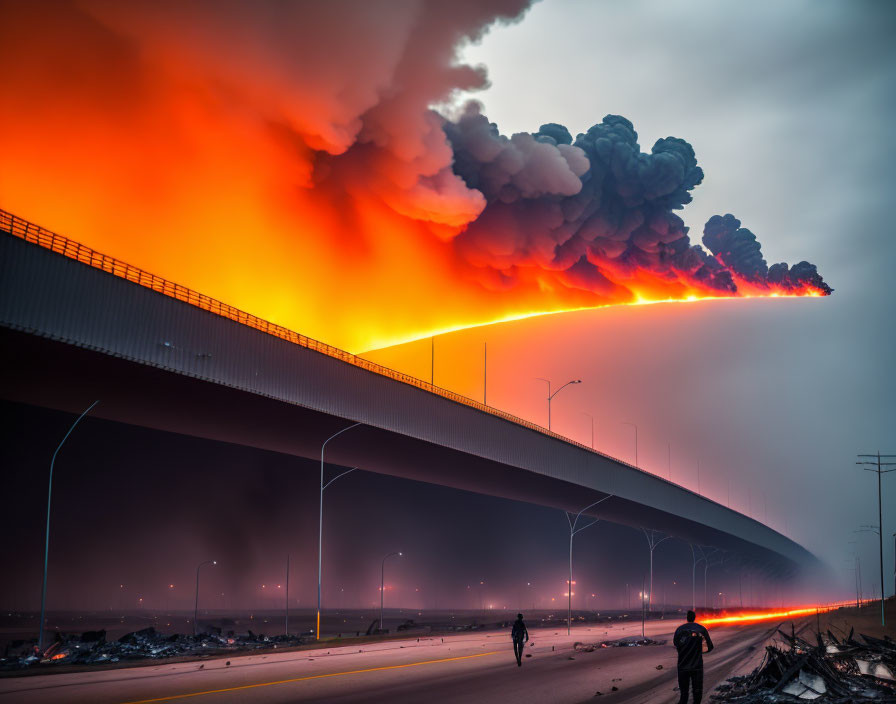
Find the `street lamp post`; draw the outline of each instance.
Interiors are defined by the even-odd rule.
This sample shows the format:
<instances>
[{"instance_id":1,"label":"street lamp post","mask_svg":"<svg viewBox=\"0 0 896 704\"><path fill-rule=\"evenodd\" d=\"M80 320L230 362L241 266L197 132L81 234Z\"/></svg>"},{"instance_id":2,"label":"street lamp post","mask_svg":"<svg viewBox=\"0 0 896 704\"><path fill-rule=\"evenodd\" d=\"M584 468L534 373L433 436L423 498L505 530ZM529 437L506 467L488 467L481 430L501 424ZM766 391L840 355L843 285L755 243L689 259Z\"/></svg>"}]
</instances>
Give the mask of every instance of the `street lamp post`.
<instances>
[{"instance_id":1,"label":"street lamp post","mask_svg":"<svg viewBox=\"0 0 896 704\"><path fill-rule=\"evenodd\" d=\"M700 546L696 546L701 553L701 557L697 558L696 552L694 544L690 544L692 555L692 610L696 612L696 567L697 563L704 559L702 548Z\"/></svg>"},{"instance_id":2,"label":"street lamp post","mask_svg":"<svg viewBox=\"0 0 896 704\"><path fill-rule=\"evenodd\" d=\"M402 556L402 552L392 552L383 557L381 568L381 608L380 629L381 633L383 631L384 613L384 571L385 561L392 556Z\"/></svg>"},{"instance_id":3,"label":"street lamp post","mask_svg":"<svg viewBox=\"0 0 896 704\"><path fill-rule=\"evenodd\" d=\"M653 590L653 553L657 546L666 540L671 539L670 535L657 540L657 531L652 529L648 531L647 529L642 527L642 530L648 543L650 559L649 586L647 594L647 611L649 615Z\"/></svg>"},{"instance_id":4,"label":"street lamp post","mask_svg":"<svg viewBox=\"0 0 896 704\"><path fill-rule=\"evenodd\" d=\"M322 571L322 528L323 506L323 493L325 488L341 477L357 469L357 466L338 475L324 485L324 454L326 445L337 436L351 429L362 425L362 423L355 423L335 433L325 440L321 447L320 478L319 511L319 534L318 557L318 577L317 600L316 635L316 640L320 639L321 595Z\"/></svg>"},{"instance_id":5,"label":"street lamp post","mask_svg":"<svg viewBox=\"0 0 896 704\"><path fill-rule=\"evenodd\" d=\"M564 384L551 394L551 384L550 380L543 378L536 378L545 382L548 384L548 394L547 398L548 408L548 430L551 430L551 400L564 388L572 384L580 384L582 380L570 380Z\"/></svg>"},{"instance_id":6,"label":"street lamp post","mask_svg":"<svg viewBox=\"0 0 896 704\"><path fill-rule=\"evenodd\" d=\"M717 549L713 549L710 553L706 554L704 570L704 607L708 606L708 593L707 589L708 569L712 566L716 566L724 564L725 560L724 558L716 562L711 563L709 558L720 551Z\"/></svg>"},{"instance_id":7,"label":"street lamp post","mask_svg":"<svg viewBox=\"0 0 896 704\"><path fill-rule=\"evenodd\" d=\"M668 468L669 480L671 483L672 479L671 454L671 442L667 442L668 456Z\"/></svg>"},{"instance_id":8,"label":"street lamp post","mask_svg":"<svg viewBox=\"0 0 896 704\"><path fill-rule=\"evenodd\" d=\"M848 541L849 545L853 546L853 553L856 577L857 602L857 610L860 608L861 600L864 599L864 593L862 585L861 572L861 562L858 550L858 543L855 541Z\"/></svg>"},{"instance_id":9,"label":"street lamp post","mask_svg":"<svg viewBox=\"0 0 896 704\"><path fill-rule=\"evenodd\" d=\"M99 400L93 402L73 423L57 447L51 460L48 487L44 562L41 599L41 609L38 639L38 650L42 651L44 631L46 595L47 590L48 556L50 529L52 486L55 460L62 446L71 433L84 416L98 404Z\"/></svg>"},{"instance_id":10,"label":"street lamp post","mask_svg":"<svg viewBox=\"0 0 896 704\"><path fill-rule=\"evenodd\" d=\"M215 560L208 560L203 562L202 562L197 566L196 575L196 588L195 595L194 616L193 625L194 637L198 632L197 628L198 624L198 607L199 585L200 568L207 564L217 565Z\"/></svg>"},{"instance_id":11,"label":"street lamp post","mask_svg":"<svg viewBox=\"0 0 896 704\"><path fill-rule=\"evenodd\" d=\"M877 534L879 538L879 541L882 541L882 532L879 526L871 525L862 525L859 530L854 530L853 533L858 533L865 532ZM882 567L881 569L881 611L882 625L884 622L884 610L883 604L884 600L883 593L884 585ZM874 595L872 590L872 600Z\"/></svg>"},{"instance_id":12,"label":"street lamp post","mask_svg":"<svg viewBox=\"0 0 896 704\"><path fill-rule=\"evenodd\" d=\"M570 531L569 546L569 575L567 592L568 600L568 609L567 628L569 636L571 629L571 615L572 577L572 563L573 541L574 536L579 532L597 523L600 519L595 519L591 522L581 527L577 527L577 523L584 511L594 507L613 496L614 495L610 494L595 502L585 507L575 514L575 518L571 520L569 511L564 511L568 521Z\"/></svg>"},{"instance_id":13,"label":"street lamp post","mask_svg":"<svg viewBox=\"0 0 896 704\"><path fill-rule=\"evenodd\" d=\"M639 467L638 460L638 426L634 423L625 421L621 424L630 426L634 428L635 450L635 467Z\"/></svg>"}]
</instances>

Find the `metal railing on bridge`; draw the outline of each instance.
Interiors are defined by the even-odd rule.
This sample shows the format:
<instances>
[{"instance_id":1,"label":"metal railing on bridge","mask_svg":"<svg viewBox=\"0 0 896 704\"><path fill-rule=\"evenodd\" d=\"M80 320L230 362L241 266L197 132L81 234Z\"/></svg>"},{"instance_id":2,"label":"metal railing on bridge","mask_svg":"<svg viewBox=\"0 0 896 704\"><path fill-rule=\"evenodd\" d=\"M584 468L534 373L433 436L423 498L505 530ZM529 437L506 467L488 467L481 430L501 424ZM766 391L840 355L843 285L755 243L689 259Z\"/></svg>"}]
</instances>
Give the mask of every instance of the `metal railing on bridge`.
<instances>
[{"instance_id":1,"label":"metal railing on bridge","mask_svg":"<svg viewBox=\"0 0 896 704\"><path fill-rule=\"evenodd\" d=\"M292 343L400 382L410 385L565 442L642 472L640 468L606 454L519 417L409 375L370 361L256 316L182 285L175 283L51 231L0 208L0 230L34 244L154 291ZM647 474L671 484L679 485L651 472Z\"/></svg>"}]
</instances>

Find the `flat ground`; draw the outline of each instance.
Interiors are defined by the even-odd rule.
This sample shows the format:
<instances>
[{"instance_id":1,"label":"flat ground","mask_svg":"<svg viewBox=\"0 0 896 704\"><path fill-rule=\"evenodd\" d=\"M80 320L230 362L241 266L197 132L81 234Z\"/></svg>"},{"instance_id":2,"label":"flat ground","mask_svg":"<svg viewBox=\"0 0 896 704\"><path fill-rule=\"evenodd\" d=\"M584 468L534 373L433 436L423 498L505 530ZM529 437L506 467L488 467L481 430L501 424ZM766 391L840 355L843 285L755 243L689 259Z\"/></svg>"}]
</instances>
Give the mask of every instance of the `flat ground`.
<instances>
[{"instance_id":1,"label":"flat ground","mask_svg":"<svg viewBox=\"0 0 896 704\"><path fill-rule=\"evenodd\" d=\"M863 604L859 610L852 608L843 608L820 615L819 620L822 630L830 629L833 634L838 637L849 633L850 627L855 629L856 634L866 634L874 637L881 638L886 635L896 639L896 598L889 597L885 602L887 627L881 625L881 610L879 601ZM816 630L816 621L812 619L812 628Z\"/></svg>"},{"instance_id":2,"label":"flat ground","mask_svg":"<svg viewBox=\"0 0 896 704\"><path fill-rule=\"evenodd\" d=\"M161 664L145 667L8 678L0 681L0 702L33 703L58 702L102 704L151 701L244 702L278 703L324 701L340 703L359 702L486 702L528 701L566 703L592 701L596 698L612 702L677 702L675 671L676 655L670 638L677 621L648 622L647 636L671 642L660 646L597 649L591 653L574 651L574 641L590 643L639 633L637 626L577 627L569 637L563 629L533 629L523 668L516 667L507 633L480 633L394 641L350 647L336 645L317 650L262 654L238 658L209 658L203 661ZM707 691L730 675L750 668L779 622L712 629L717 649L706 657ZM796 624L797 628L809 626L805 619Z\"/></svg>"}]
</instances>

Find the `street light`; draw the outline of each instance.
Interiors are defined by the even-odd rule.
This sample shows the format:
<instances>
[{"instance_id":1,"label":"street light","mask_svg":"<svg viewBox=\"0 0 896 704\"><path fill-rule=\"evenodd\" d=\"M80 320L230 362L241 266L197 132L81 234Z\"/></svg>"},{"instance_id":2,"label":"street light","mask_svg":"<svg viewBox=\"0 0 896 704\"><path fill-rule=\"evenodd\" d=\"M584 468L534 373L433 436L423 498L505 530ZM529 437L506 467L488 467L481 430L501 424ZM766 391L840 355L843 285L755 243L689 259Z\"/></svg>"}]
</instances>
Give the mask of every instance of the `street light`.
<instances>
[{"instance_id":1,"label":"street light","mask_svg":"<svg viewBox=\"0 0 896 704\"><path fill-rule=\"evenodd\" d=\"M324 453L326 445L337 436L355 427L362 425L362 423L355 423L335 433L325 440L321 447L320 480L319 509L319 534L318 557L318 578L317 601L316 636L316 640L320 639L321 594L322 572L322 531L323 509L323 493L325 488L341 477L357 469L356 467L343 472L324 484Z\"/></svg>"},{"instance_id":2,"label":"street light","mask_svg":"<svg viewBox=\"0 0 896 704\"><path fill-rule=\"evenodd\" d=\"M705 555L702 546L690 544L692 555L692 610L696 612L696 566L698 562L705 559ZM701 557L697 559L697 551L700 552Z\"/></svg>"},{"instance_id":3,"label":"street light","mask_svg":"<svg viewBox=\"0 0 896 704\"><path fill-rule=\"evenodd\" d=\"M649 531L642 527L642 530L648 543L650 559L650 576L647 600L647 613L650 613L651 600L653 592L653 553L657 546L666 540L671 539L669 535L657 540L657 531L653 529Z\"/></svg>"},{"instance_id":4,"label":"street light","mask_svg":"<svg viewBox=\"0 0 896 704\"><path fill-rule=\"evenodd\" d=\"M576 514L574 519L570 519L570 511L565 511L570 530L569 549L569 576L567 592L568 600L568 609L567 628L569 636L571 629L571 606L572 586L573 582L572 577L572 561L573 539L577 533L597 523L601 519L595 519L590 523L581 527L577 528L577 523L583 512L614 496L610 494L595 502L583 508Z\"/></svg>"},{"instance_id":5,"label":"street light","mask_svg":"<svg viewBox=\"0 0 896 704\"><path fill-rule=\"evenodd\" d=\"M721 550L717 549L714 549L706 555L704 569L704 608L708 607L708 596L707 587L708 569L712 566L722 566L725 562L725 558L711 563L709 559L710 558Z\"/></svg>"},{"instance_id":6,"label":"street light","mask_svg":"<svg viewBox=\"0 0 896 704\"><path fill-rule=\"evenodd\" d=\"M392 552L383 557L381 568L381 608L380 629L381 633L383 631L384 599L384 567L386 559L392 556L402 556L402 552Z\"/></svg>"},{"instance_id":7,"label":"street light","mask_svg":"<svg viewBox=\"0 0 896 704\"><path fill-rule=\"evenodd\" d=\"M50 526L52 484L55 460L62 446L71 433L84 416L98 404L99 400L93 403L85 410L81 414L73 423L57 447L51 459L48 487L44 563L41 600L41 610L39 627L38 650L42 651L44 632L46 593L47 589L48 557Z\"/></svg>"},{"instance_id":8,"label":"street light","mask_svg":"<svg viewBox=\"0 0 896 704\"><path fill-rule=\"evenodd\" d=\"M635 467L638 467L638 426L634 423L625 421L621 424L630 426L634 428L635 450Z\"/></svg>"},{"instance_id":9,"label":"street light","mask_svg":"<svg viewBox=\"0 0 896 704\"><path fill-rule=\"evenodd\" d=\"M551 401L562 389L569 385L582 383L581 380L572 380L565 383L551 394L551 384L550 380L543 378L536 378L539 380L545 381L548 385L548 395L547 399L548 407L548 430L551 430Z\"/></svg>"},{"instance_id":10,"label":"street light","mask_svg":"<svg viewBox=\"0 0 896 704\"><path fill-rule=\"evenodd\" d=\"M196 587L195 598L194 615L193 626L194 636L198 635L197 634L198 608L199 584L200 568L207 564L217 565L216 560L208 560L203 562L202 562L197 566L196 575Z\"/></svg>"}]
</instances>

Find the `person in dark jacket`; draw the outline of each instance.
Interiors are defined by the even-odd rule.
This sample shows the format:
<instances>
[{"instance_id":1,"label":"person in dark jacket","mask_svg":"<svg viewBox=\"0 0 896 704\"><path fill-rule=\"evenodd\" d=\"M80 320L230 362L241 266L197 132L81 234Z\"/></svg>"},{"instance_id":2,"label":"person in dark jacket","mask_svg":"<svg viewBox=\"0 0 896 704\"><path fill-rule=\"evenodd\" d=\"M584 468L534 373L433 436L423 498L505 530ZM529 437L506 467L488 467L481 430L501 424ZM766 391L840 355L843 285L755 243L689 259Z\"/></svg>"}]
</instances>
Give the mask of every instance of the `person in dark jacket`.
<instances>
[{"instance_id":1,"label":"person in dark jacket","mask_svg":"<svg viewBox=\"0 0 896 704\"><path fill-rule=\"evenodd\" d=\"M513 625L511 635L513 642L514 652L518 666L521 666L524 648L524 643L528 641L529 637L527 629L523 620L523 614L519 613Z\"/></svg>"},{"instance_id":2,"label":"person in dark jacket","mask_svg":"<svg viewBox=\"0 0 896 704\"><path fill-rule=\"evenodd\" d=\"M693 689L693 698L694 704L700 704L702 698L703 682L703 664L702 657L704 640L707 648L705 652L710 653L714 647L706 628L695 622L696 614L689 610L687 614L687 622L678 627L673 638L673 644L678 652L678 677L680 693L679 704L687 704L689 687Z\"/></svg>"}]
</instances>

